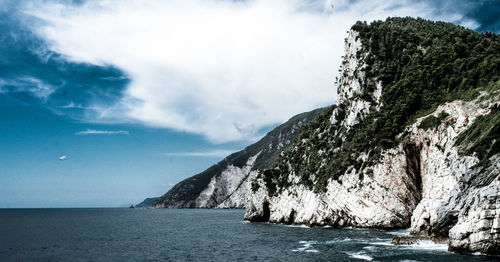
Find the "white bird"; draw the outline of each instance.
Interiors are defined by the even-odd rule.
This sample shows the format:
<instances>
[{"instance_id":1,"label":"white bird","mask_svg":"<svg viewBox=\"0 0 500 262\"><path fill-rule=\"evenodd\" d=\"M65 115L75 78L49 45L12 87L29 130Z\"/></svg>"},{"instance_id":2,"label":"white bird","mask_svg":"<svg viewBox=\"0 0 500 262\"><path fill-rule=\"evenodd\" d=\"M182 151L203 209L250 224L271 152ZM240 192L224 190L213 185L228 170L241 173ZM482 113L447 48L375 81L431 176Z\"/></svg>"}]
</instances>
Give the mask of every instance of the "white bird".
<instances>
[{"instance_id":1,"label":"white bird","mask_svg":"<svg viewBox=\"0 0 500 262\"><path fill-rule=\"evenodd\" d=\"M58 159L62 160L66 160L67 158L67 156L65 155L62 156Z\"/></svg>"}]
</instances>

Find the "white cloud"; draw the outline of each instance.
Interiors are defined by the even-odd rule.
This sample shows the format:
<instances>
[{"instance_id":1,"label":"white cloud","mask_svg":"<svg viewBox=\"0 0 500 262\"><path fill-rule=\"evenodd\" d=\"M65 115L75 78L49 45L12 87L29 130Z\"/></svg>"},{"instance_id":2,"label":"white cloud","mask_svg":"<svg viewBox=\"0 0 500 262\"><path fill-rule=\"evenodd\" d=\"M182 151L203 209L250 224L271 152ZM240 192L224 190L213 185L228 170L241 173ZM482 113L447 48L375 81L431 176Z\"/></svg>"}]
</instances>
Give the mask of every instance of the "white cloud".
<instances>
[{"instance_id":1,"label":"white cloud","mask_svg":"<svg viewBox=\"0 0 500 262\"><path fill-rule=\"evenodd\" d=\"M19 77L15 79L7 79L7 80L0 78L0 93L24 92L28 92L42 101L46 101L51 94L56 91L58 87L53 85L47 84L40 80L40 79L28 76L22 76L24 77Z\"/></svg>"},{"instance_id":2,"label":"white cloud","mask_svg":"<svg viewBox=\"0 0 500 262\"><path fill-rule=\"evenodd\" d=\"M129 133L128 131L120 130L112 131L106 130L102 130L86 129L88 130L77 132L76 135L110 135L121 134L128 135Z\"/></svg>"},{"instance_id":3,"label":"white cloud","mask_svg":"<svg viewBox=\"0 0 500 262\"><path fill-rule=\"evenodd\" d=\"M345 33L356 20L384 19L389 16L418 16L433 19L437 11L423 1L377 0L363 0L352 3L346 0L327 1L265 0L244 1L200 0L142 1L138 0L112 1L89 1L81 5L69 6L56 1L26 7L26 12L43 20L34 31L47 40L51 49L66 56L70 60L101 65L114 65L125 71L132 79L121 101L112 107L95 106L99 113L89 115L114 122L134 121L148 125L202 134L215 143L255 137L261 128L286 120L295 114L335 102L335 88L333 84L343 51ZM460 21L464 17L457 14L439 15L439 20ZM469 19L466 25L475 25Z\"/></svg>"},{"instance_id":4,"label":"white cloud","mask_svg":"<svg viewBox=\"0 0 500 262\"><path fill-rule=\"evenodd\" d=\"M182 152L166 153L161 154L165 156L186 157L225 157L237 151L235 150L209 150L211 151L197 152Z\"/></svg>"}]
</instances>

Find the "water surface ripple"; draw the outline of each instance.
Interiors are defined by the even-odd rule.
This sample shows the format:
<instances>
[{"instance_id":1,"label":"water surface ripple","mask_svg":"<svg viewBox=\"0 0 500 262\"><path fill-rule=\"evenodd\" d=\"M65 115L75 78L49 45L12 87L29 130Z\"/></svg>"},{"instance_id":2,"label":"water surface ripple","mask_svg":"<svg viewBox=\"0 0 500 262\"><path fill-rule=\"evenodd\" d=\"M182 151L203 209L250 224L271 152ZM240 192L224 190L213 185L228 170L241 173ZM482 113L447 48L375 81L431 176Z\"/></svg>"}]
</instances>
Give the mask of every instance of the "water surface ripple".
<instances>
[{"instance_id":1,"label":"water surface ripple","mask_svg":"<svg viewBox=\"0 0 500 262\"><path fill-rule=\"evenodd\" d=\"M455 261L491 261L499 258L480 255L458 255L446 251L446 246L425 242L407 246L393 246L389 242L395 234L402 234L402 231L392 231L357 229L311 228L261 223L249 223L242 220L244 210L136 209L0 209L0 261Z\"/></svg>"}]
</instances>

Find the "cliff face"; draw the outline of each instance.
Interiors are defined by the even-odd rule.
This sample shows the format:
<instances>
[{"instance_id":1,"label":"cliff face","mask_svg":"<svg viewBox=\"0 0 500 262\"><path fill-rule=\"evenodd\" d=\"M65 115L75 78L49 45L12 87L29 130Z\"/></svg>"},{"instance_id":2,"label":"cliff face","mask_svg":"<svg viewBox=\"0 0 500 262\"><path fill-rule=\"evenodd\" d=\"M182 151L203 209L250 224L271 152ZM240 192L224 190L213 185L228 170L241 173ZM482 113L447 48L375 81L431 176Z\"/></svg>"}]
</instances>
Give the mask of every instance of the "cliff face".
<instances>
[{"instance_id":1,"label":"cliff face","mask_svg":"<svg viewBox=\"0 0 500 262\"><path fill-rule=\"evenodd\" d=\"M250 187L250 183L257 174L256 170L266 168L272 166L278 155L282 152L290 148L294 139L300 132L300 127L314 119L321 111L321 109L311 111L295 116L285 123L277 127L256 143L247 147L243 150L230 155L220 162L201 173L185 180L176 185L164 195L154 202L153 206L157 208L244 208L245 206L247 193Z\"/></svg>"},{"instance_id":2,"label":"cliff face","mask_svg":"<svg viewBox=\"0 0 500 262\"><path fill-rule=\"evenodd\" d=\"M291 150L278 160L275 166L258 174L253 182L245 216L246 220L296 224L388 228L411 227L411 234L449 242L450 249L459 252L473 252L500 253L500 164L499 145L500 119L500 60L492 60L485 49L474 49L475 55L484 58L493 67L482 80L464 84L473 72L453 72L454 63L470 63L460 59L470 59L459 49L450 51L457 57L440 58L438 48L450 43L439 43L437 38L454 39L453 48L465 41L465 45L490 44L489 52L498 57L500 53L499 36L492 35L486 36L448 24L412 19L389 19L384 22L377 22L372 25L355 24L346 39L344 60L338 90L338 106L319 124L310 129ZM450 83L459 83L456 88L451 88ZM449 65L451 72L441 71Z\"/></svg>"}]
</instances>

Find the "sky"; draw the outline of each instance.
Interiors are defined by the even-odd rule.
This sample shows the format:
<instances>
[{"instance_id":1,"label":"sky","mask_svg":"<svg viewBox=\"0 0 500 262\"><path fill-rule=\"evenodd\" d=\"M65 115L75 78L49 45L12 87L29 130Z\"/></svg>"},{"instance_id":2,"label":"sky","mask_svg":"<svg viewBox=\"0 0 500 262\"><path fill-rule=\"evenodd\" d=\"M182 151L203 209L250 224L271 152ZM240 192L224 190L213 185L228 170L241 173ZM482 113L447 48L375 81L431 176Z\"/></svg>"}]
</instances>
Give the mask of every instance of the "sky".
<instances>
[{"instance_id":1,"label":"sky","mask_svg":"<svg viewBox=\"0 0 500 262\"><path fill-rule=\"evenodd\" d=\"M172 0L168 1L152 0L97 1L93 0L0 0L0 135L0 208L61 207L115 207L135 204L147 197L160 196L178 182L202 171L234 152L256 141L273 128L296 114L335 103L336 94L335 79L337 75L347 30L358 20L369 21L395 16L410 16L451 22L479 31L500 32L500 1L362 0Z\"/></svg>"}]
</instances>

